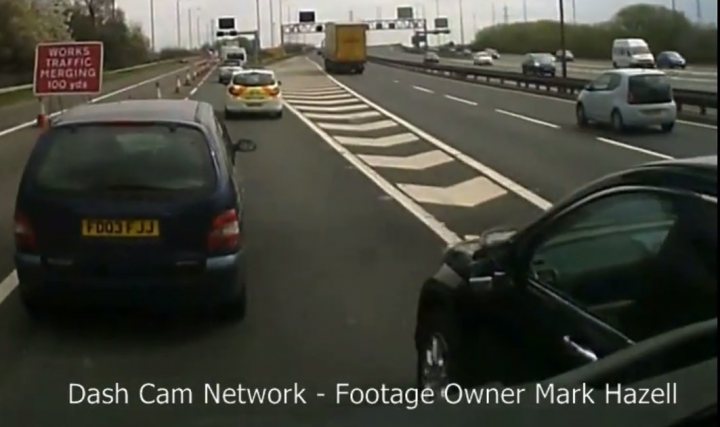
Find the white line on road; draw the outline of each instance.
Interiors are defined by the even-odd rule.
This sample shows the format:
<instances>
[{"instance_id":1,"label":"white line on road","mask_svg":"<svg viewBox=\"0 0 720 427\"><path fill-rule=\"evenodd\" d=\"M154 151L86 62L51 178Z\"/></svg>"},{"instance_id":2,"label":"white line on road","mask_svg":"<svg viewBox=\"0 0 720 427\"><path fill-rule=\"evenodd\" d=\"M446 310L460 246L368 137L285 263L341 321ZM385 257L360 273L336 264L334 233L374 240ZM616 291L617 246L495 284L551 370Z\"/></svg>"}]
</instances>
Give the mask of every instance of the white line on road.
<instances>
[{"instance_id":1,"label":"white line on road","mask_svg":"<svg viewBox=\"0 0 720 427\"><path fill-rule=\"evenodd\" d=\"M495 109L496 113L502 114L516 118L526 121L544 126L555 129L559 129L561 127L555 124L536 119L515 113L504 110L499 109Z\"/></svg>"},{"instance_id":2,"label":"white line on road","mask_svg":"<svg viewBox=\"0 0 720 427\"><path fill-rule=\"evenodd\" d=\"M406 128L431 144L444 151L457 159L461 162L474 169L505 188L539 208L543 210L549 209L553 204L540 196L473 158L445 143L407 121L381 107L358 93L332 76L328 75L327 77L338 85L346 90L360 100ZM323 73L325 73L320 66L312 61L307 60Z\"/></svg>"},{"instance_id":3,"label":"white line on road","mask_svg":"<svg viewBox=\"0 0 720 427\"><path fill-rule=\"evenodd\" d=\"M639 152L645 154L662 159L670 160L675 158L674 157L660 153L638 147L625 143L611 139L602 137L597 137L596 139L601 142L629 150Z\"/></svg>"},{"instance_id":4,"label":"white line on road","mask_svg":"<svg viewBox=\"0 0 720 427\"><path fill-rule=\"evenodd\" d=\"M391 156L369 155L358 155L359 158L371 166L375 167L400 169L409 170L422 170L448 163L453 161L454 159L441 150L434 150L407 156Z\"/></svg>"},{"instance_id":5,"label":"white line on road","mask_svg":"<svg viewBox=\"0 0 720 427\"><path fill-rule=\"evenodd\" d=\"M328 130L353 131L356 132L365 132L378 130L391 128L397 126L397 124L391 120L382 120L378 121L360 124L327 123L323 122L317 122L318 126L323 129Z\"/></svg>"},{"instance_id":6,"label":"white line on road","mask_svg":"<svg viewBox=\"0 0 720 427\"><path fill-rule=\"evenodd\" d=\"M213 66L195 87L190 91L188 95L185 99L189 99L191 97L198 91L200 87L202 87L210 76L214 71L216 67L217 66Z\"/></svg>"},{"instance_id":7,"label":"white line on road","mask_svg":"<svg viewBox=\"0 0 720 427\"><path fill-rule=\"evenodd\" d=\"M349 112L353 111L366 110L371 108L364 104L354 104L356 105L338 106L330 106L326 107L318 106L312 106L296 105L295 108L301 111L306 112L325 112L329 113L336 112Z\"/></svg>"},{"instance_id":8,"label":"white line on road","mask_svg":"<svg viewBox=\"0 0 720 427\"><path fill-rule=\"evenodd\" d=\"M432 90L428 89L421 86L412 86L413 89L423 92L432 94L436 93Z\"/></svg>"},{"instance_id":9,"label":"white line on road","mask_svg":"<svg viewBox=\"0 0 720 427\"><path fill-rule=\"evenodd\" d=\"M346 120L350 121L368 118L372 118L381 116L380 112L374 111L363 111L365 112L343 113L310 113L306 112L305 115L309 118L323 120Z\"/></svg>"},{"instance_id":10,"label":"white line on road","mask_svg":"<svg viewBox=\"0 0 720 427\"><path fill-rule=\"evenodd\" d=\"M444 95L445 98L458 102L473 106L477 106L479 104L476 102L472 101L450 95Z\"/></svg>"},{"instance_id":11,"label":"white line on road","mask_svg":"<svg viewBox=\"0 0 720 427\"><path fill-rule=\"evenodd\" d=\"M2 303L12 292L18 285L17 273L14 269L11 274L4 279L0 284L0 303Z\"/></svg>"},{"instance_id":12,"label":"white line on road","mask_svg":"<svg viewBox=\"0 0 720 427\"><path fill-rule=\"evenodd\" d=\"M330 135L321 129L299 112L290 103L285 103L286 107L350 163L366 176L384 192L391 197L434 232L448 245L456 243L462 240L458 235L453 232L405 194L395 187L367 165L351 152L333 139Z\"/></svg>"},{"instance_id":13,"label":"white line on road","mask_svg":"<svg viewBox=\"0 0 720 427\"><path fill-rule=\"evenodd\" d=\"M332 100L352 98L350 94L344 93L338 93L340 94L326 95L284 95L284 98L290 100Z\"/></svg>"},{"instance_id":14,"label":"white line on road","mask_svg":"<svg viewBox=\"0 0 720 427\"><path fill-rule=\"evenodd\" d=\"M681 124L693 126L707 129L716 130L717 130L717 126L703 123L689 121L681 120L676 120L677 123L681 123Z\"/></svg>"},{"instance_id":15,"label":"white line on road","mask_svg":"<svg viewBox=\"0 0 720 427\"><path fill-rule=\"evenodd\" d=\"M419 139L417 136L411 133L402 133L378 138L358 137L335 136L335 140L344 145L385 148L409 143L418 141Z\"/></svg>"}]
</instances>

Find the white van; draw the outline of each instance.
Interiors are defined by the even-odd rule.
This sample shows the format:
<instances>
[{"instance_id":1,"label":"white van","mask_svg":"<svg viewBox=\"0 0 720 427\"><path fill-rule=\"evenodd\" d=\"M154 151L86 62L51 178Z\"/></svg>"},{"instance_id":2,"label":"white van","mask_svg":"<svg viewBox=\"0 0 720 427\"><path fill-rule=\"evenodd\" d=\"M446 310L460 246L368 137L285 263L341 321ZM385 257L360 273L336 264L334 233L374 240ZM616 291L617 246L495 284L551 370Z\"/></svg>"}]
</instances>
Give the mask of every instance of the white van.
<instances>
[{"instance_id":1,"label":"white van","mask_svg":"<svg viewBox=\"0 0 720 427\"><path fill-rule=\"evenodd\" d=\"M648 45L645 40L637 38L631 39L617 39L613 41L612 56L613 68L655 68L655 59Z\"/></svg>"}]
</instances>

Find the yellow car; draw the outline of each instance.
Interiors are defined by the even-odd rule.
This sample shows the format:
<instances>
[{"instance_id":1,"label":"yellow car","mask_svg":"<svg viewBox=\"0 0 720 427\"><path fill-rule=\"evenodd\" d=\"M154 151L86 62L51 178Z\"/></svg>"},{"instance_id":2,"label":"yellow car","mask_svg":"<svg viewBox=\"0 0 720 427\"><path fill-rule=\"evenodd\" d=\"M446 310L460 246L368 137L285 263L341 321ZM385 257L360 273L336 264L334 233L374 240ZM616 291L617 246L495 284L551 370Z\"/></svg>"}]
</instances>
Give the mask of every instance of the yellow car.
<instances>
[{"instance_id":1,"label":"yellow car","mask_svg":"<svg viewBox=\"0 0 720 427\"><path fill-rule=\"evenodd\" d=\"M275 118L282 118L283 108L282 97L280 87L281 82L277 80L273 71L261 69L249 69L234 73L227 87L225 101L225 115L228 119L237 114L269 114Z\"/></svg>"}]
</instances>

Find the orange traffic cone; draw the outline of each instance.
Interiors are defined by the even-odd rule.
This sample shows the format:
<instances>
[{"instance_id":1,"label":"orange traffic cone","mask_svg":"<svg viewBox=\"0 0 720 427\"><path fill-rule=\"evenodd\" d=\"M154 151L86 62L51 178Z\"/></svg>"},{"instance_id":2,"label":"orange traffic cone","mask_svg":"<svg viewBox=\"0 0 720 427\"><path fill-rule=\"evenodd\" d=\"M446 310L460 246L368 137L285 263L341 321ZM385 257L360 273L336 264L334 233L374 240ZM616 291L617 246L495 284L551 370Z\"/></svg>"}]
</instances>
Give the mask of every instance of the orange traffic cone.
<instances>
[{"instance_id":1,"label":"orange traffic cone","mask_svg":"<svg viewBox=\"0 0 720 427\"><path fill-rule=\"evenodd\" d=\"M38 115L37 116L36 123L37 127L43 129L47 129L49 126L49 119L47 115L45 110L45 106L42 98L39 98L39 106L40 110Z\"/></svg>"}]
</instances>

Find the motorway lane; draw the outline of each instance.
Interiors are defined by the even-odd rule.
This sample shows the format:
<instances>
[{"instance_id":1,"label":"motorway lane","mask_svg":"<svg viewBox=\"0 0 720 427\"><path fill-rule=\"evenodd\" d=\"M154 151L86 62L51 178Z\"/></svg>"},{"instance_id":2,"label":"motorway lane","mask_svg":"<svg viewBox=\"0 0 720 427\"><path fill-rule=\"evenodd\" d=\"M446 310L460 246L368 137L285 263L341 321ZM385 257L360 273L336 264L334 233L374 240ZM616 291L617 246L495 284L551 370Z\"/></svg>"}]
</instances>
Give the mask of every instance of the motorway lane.
<instances>
[{"instance_id":1,"label":"motorway lane","mask_svg":"<svg viewBox=\"0 0 720 427\"><path fill-rule=\"evenodd\" d=\"M435 95L432 101L443 105L465 100L477 103L477 107L491 112L499 110L518 114L529 119L535 119L560 128L576 136L609 138L640 149L655 152L662 156L679 157L688 157L717 154L717 126L679 121L672 133L666 134L657 129L638 129L621 134L617 134L606 126L593 126L587 129L579 129L576 124L575 115L575 103L571 101L491 87L432 76L371 63L369 69L371 73L382 74L384 81L399 82L395 84L409 91L416 87L431 90ZM453 96L454 100L442 99L444 95ZM369 79L376 79L370 75Z\"/></svg>"},{"instance_id":2,"label":"motorway lane","mask_svg":"<svg viewBox=\"0 0 720 427\"><path fill-rule=\"evenodd\" d=\"M496 113L494 107L481 103L476 107L446 99L441 96L417 90L402 84L401 77L415 76L410 72L369 64L364 75L346 76L336 76L339 80L402 118L421 125L423 130L508 177L526 188L553 202L589 181L618 170L640 163L656 160L653 156L601 143L589 135L563 129L555 129Z\"/></svg>"},{"instance_id":3,"label":"motorway lane","mask_svg":"<svg viewBox=\"0 0 720 427\"><path fill-rule=\"evenodd\" d=\"M221 421L235 426L246 415L257 415L259 409L230 406L140 407L136 405L95 407L66 405L68 380L102 387L118 382L131 389L147 380L167 386L199 387L200 383L218 381L233 387L240 381L249 386L291 385L293 381L315 390L330 391L339 380L362 386L385 384L407 386L413 383L414 363L412 336L416 301L420 283L436 266L443 243L342 159L291 113L280 120L242 120L227 122L232 138L251 137L260 145L255 153L243 154L238 165L247 189L247 230L249 245L249 302L247 319L242 323L225 325L189 320L134 317L85 318L81 316L40 323L30 321L23 312L16 291L0 305L0 387L0 412L3 426L48 425L61 416L71 425L127 425L143 418L143 424L210 425ZM195 95L221 109L224 89L211 79ZM284 82L292 82L293 75L283 75ZM2 259L11 257L5 249Z\"/></svg>"},{"instance_id":4,"label":"motorway lane","mask_svg":"<svg viewBox=\"0 0 720 427\"><path fill-rule=\"evenodd\" d=\"M684 70L664 70L670 77L675 88L682 89L717 92L717 70L700 68ZM611 64L604 68L600 62L590 65L583 62L568 63L568 76L578 78L590 80L598 76L601 72L612 68ZM370 53L377 56L418 62L422 61L422 55L405 52L396 47L383 46L371 48ZM478 67L478 69L485 68L495 70L521 73L522 56L517 55L503 56L492 66L486 67ZM448 58L442 57L440 63L450 65L473 66L471 59ZM558 62L558 76L561 72L561 67Z\"/></svg>"}]
</instances>

